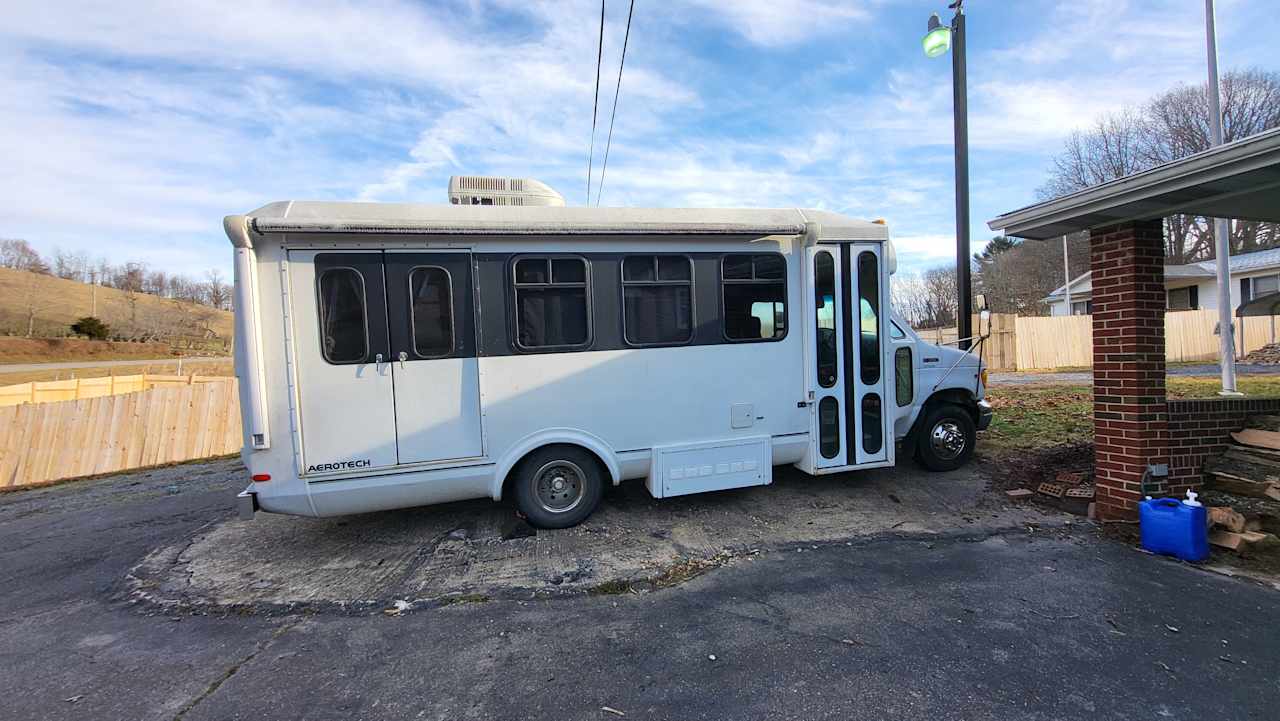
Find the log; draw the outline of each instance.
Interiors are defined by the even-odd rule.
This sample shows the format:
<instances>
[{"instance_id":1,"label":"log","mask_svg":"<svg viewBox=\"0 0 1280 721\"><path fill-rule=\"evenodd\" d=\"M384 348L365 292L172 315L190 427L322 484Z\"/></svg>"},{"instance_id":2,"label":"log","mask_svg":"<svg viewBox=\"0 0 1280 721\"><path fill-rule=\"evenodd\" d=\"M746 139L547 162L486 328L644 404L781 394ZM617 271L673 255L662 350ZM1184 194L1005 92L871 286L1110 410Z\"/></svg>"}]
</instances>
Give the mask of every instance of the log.
<instances>
[{"instance_id":1,"label":"log","mask_svg":"<svg viewBox=\"0 0 1280 721\"><path fill-rule=\"evenodd\" d=\"M1240 444L1274 450L1280 450L1280 432L1250 428L1246 428L1242 431L1231 433L1232 438Z\"/></svg>"},{"instance_id":2,"label":"log","mask_svg":"<svg viewBox=\"0 0 1280 721\"><path fill-rule=\"evenodd\" d=\"M1229 507L1207 507L1209 522L1213 525L1220 526L1231 532L1240 533L1246 531L1247 520L1244 515Z\"/></svg>"},{"instance_id":3,"label":"log","mask_svg":"<svg viewBox=\"0 0 1280 721\"><path fill-rule=\"evenodd\" d=\"M1246 427L1249 428L1275 432L1280 432L1280 416L1274 415L1259 415L1250 417L1246 421Z\"/></svg>"},{"instance_id":4,"label":"log","mask_svg":"<svg viewBox=\"0 0 1280 721\"><path fill-rule=\"evenodd\" d=\"M1258 547L1272 545L1280 542L1274 535L1257 532L1248 532L1238 533L1220 530L1215 530L1209 533L1209 544L1241 553Z\"/></svg>"},{"instance_id":5,"label":"log","mask_svg":"<svg viewBox=\"0 0 1280 721\"><path fill-rule=\"evenodd\" d=\"M1280 469L1265 463L1256 463L1251 460L1240 459L1238 453L1231 456L1224 455L1206 460L1203 465L1203 471L1224 474L1228 476L1258 483L1264 483L1271 482L1280 483Z\"/></svg>"},{"instance_id":6,"label":"log","mask_svg":"<svg viewBox=\"0 0 1280 721\"><path fill-rule=\"evenodd\" d=\"M1267 469L1268 474L1280 476L1280 457L1272 456L1261 453L1254 453L1256 449L1252 449L1239 446L1230 446L1224 452L1222 456L1224 460L1241 462L1255 465Z\"/></svg>"},{"instance_id":7,"label":"log","mask_svg":"<svg viewBox=\"0 0 1280 721\"><path fill-rule=\"evenodd\" d=\"M1258 482L1219 471L1207 471L1209 476L1206 485L1217 490L1232 494L1258 498L1266 498L1280 501L1280 483L1274 482Z\"/></svg>"},{"instance_id":8,"label":"log","mask_svg":"<svg viewBox=\"0 0 1280 721\"><path fill-rule=\"evenodd\" d=\"M1274 450L1252 445L1245 445L1238 443L1234 443L1228 447L1228 450L1233 450L1240 453L1244 453L1257 458L1280 461L1280 450Z\"/></svg>"}]
</instances>

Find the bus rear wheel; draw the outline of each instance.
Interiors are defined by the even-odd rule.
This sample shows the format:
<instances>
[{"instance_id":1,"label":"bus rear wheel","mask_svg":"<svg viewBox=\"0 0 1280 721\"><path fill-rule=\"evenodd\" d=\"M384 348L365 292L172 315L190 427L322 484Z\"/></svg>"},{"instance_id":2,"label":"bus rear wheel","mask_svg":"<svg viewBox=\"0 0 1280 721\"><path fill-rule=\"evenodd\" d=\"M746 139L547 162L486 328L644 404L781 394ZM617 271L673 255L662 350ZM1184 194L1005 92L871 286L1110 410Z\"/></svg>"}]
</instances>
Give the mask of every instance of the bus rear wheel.
<instances>
[{"instance_id":1,"label":"bus rear wheel","mask_svg":"<svg viewBox=\"0 0 1280 721\"><path fill-rule=\"evenodd\" d=\"M919 427L919 436L916 442L918 459L929 471L951 471L963 466L972 456L976 442L976 427L970 414L962 407L949 403L941 403L928 412Z\"/></svg>"},{"instance_id":2,"label":"bus rear wheel","mask_svg":"<svg viewBox=\"0 0 1280 721\"><path fill-rule=\"evenodd\" d=\"M579 524L594 511L602 496L604 477L596 458L584 450L571 446L552 446L535 451L525 458L519 466L513 483L516 505L533 526L547 529L566 528Z\"/></svg>"}]
</instances>

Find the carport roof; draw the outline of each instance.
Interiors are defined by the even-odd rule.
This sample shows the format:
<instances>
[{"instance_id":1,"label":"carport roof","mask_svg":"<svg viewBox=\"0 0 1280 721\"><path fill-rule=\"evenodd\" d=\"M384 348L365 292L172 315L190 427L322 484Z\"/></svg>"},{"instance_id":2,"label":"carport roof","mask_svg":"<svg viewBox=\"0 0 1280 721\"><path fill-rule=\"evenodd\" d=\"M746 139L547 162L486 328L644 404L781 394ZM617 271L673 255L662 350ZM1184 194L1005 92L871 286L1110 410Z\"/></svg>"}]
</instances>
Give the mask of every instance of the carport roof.
<instances>
[{"instance_id":1,"label":"carport roof","mask_svg":"<svg viewBox=\"0 0 1280 721\"><path fill-rule=\"evenodd\" d=\"M1188 157L1055 199L1006 213L988 222L990 228L1015 237L1044 239L1124 221L1153 219L1181 213L1257 221L1280 222L1280 127L1241 140L1215 147Z\"/></svg>"}]
</instances>

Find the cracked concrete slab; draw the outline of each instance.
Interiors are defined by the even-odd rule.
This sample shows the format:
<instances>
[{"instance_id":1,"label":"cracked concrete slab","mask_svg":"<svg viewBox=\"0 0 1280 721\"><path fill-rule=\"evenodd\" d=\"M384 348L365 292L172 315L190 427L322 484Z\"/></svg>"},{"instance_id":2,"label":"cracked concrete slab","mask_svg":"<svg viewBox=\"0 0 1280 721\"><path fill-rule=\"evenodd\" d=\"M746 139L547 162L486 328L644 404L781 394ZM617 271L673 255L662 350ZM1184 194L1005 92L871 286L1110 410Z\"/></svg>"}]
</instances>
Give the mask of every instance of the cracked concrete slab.
<instances>
[{"instance_id":1,"label":"cracked concrete slab","mask_svg":"<svg viewBox=\"0 0 1280 721\"><path fill-rule=\"evenodd\" d=\"M153 600L195 606L311 606L375 612L397 599L431 604L572 592L619 592L674 583L751 552L841 542L881 535L979 534L1031 523L1063 523L1066 516L1047 516L1038 509L1011 505L989 492L980 466L937 475L909 466L814 478L788 468L777 468L772 486L668 499L652 499L641 483L628 483L609 492L598 511L579 528L530 534L510 509L484 500L332 519L317 519L261 514L253 521L228 520L212 526L185 542L155 550L134 571L131 579L137 592Z\"/></svg>"}]
</instances>

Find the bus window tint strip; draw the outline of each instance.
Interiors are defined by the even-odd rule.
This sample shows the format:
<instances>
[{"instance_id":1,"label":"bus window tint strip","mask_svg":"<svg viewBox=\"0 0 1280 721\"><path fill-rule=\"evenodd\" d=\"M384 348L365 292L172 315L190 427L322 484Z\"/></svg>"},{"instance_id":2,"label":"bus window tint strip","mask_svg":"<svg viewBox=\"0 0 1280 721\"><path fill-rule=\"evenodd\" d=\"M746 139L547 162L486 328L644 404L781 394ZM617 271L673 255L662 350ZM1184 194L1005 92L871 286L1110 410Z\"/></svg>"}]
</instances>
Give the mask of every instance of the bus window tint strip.
<instances>
[{"instance_id":1,"label":"bus window tint strip","mask_svg":"<svg viewBox=\"0 0 1280 721\"><path fill-rule=\"evenodd\" d=\"M589 289L587 282L587 263L584 258L574 257L519 257L514 264L514 312L516 331L516 345L522 349L569 349L585 347L590 341Z\"/></svg>"},{"instance_id":2,"label":"bus window tint strip","mask_svg":"<svg viewBox=\"0 0 1280 721\"><path fill-rule=\"evenodd\" d=\"M646 255L625 257L622 264L623 320L625 341L629 345L656 345L689 343L693 337L693 313L692 262L687 256L663 256Z\"/></svg>"},{"instance_id":3,"label":"bus window tint strip","mask_svg":"<svg viewBox=\"0 0 1280 721\"><path fill-rule=\"evenodd\" d=\"M332 364L364 363L368 355L369 346L364 282L360 273L352 268L331 268L322 272L318 280L322 354L326 361Z\"/></svg>"},{"instance_id":4,"label":"bus window tint strip","mask_svg":"<svg viewBox=\"0 0 1280 721\"><path fill-rule=\"evenodd\" d=\"M835 323L835 264L832 255L824 250L814 255L814 280L816 319L816 371L819 385L824 388L831 388L836 384L838 371L837 335Z\"/></svg>"},{"instance_id":5,"label":"bus window tint strip","mask_svg":"<svg viewBox=\"0 0 1280 721\"><path fill-rule=\"evenodd\" d=\"M879 382L881 370L879 335L879 317L878 264L875 255L870 252L859 253L857 271L858 283L860 327L859 348L862 383L866 385L871 385Z\"/></svg>"},{"instance_id":6,"label":"bus window tint strip","mask_svg":"<svg viewBox=\"0 0 1280 721\"><path fill-rule=\"evenodd\" d=\"M778 340L785 337L787 328L786 311L786 261L780 254L730 254L722 258L721 269L723 332L725 338L732 341Z\"/></svg>"}]
</instances>

